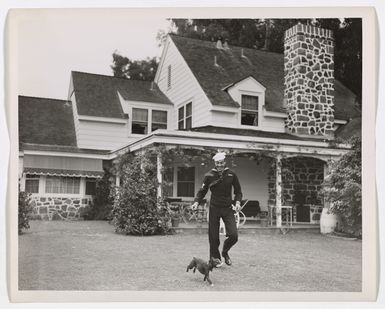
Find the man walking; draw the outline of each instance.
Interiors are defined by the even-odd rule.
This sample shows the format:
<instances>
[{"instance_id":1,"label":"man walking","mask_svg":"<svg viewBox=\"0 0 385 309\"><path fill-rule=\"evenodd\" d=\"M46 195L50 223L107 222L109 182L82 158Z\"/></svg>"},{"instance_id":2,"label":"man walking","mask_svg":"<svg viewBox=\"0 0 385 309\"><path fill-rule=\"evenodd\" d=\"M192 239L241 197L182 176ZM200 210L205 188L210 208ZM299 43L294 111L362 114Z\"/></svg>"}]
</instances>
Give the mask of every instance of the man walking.
<instances>
[{"instance_id":1,"label":"man walking","mask_svg":"<svg viewBox=\"0 0 385 309\"><path fill-rule=\"evenodd\" d=\"M195 210L201 202L210 188L211 192L209 213L209 233L210 257L218 268L222 265L221 256L224 258L226 264L230 266L232 263L228 253L230 249L238 240L238 233L234 215L234 210L239 212L242 195L241 187L237 175L227 167L225 162L226 154L223 152L218 152L213 158L216 167L206 173L204 177L203 184L197 194L191 209ZM220 241L219 237L220 221L221 217L225 225L227 238L224 242L222 250L222 254L220 255L219 249ZM235 209L232 208L232 188L234 188Z\"/></svg>"}]
</instances>

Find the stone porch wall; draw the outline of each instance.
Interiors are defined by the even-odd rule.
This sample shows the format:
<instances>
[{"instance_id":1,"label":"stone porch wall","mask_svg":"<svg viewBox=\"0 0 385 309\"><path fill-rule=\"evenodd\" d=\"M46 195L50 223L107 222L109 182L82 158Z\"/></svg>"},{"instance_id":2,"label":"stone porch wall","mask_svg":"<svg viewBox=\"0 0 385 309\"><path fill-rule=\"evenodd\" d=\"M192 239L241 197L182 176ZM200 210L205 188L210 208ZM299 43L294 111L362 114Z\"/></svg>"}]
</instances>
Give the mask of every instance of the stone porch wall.
<instances>
[{"instance_id":1,"label":"stone porch wall","mask_svg":"<svg viewBox=\"0 0 385 309\"><path fill-rule=\"evenodd\" d=\"M33 210L32 219L51 220L77 220L81 219L80 215L82 210L92 202L92 198L82 197L49 197L32 196L31 199Z\"/></svg>"},{"instance_id":2,"label":"stone porch wall","mask_svg":"<svg viewBox=\"0 0 385 309\"><path fill-rule=\"evenodd\" d=\"M283 205L288 205L293 206L293 221L296 222L297 220L296 206L302 205L306 207L310 207L310 223L318 223L319 221L323 206L323 200L320 194L324 177L324 164L322 161L312 158L302 158L290 158L282 160L282 201ZM269 205L275 205L275 169L272 169L269 174ZM305 199L301 201L298 200L298 195L306 195Z\"/></svg>"}]
</instances>

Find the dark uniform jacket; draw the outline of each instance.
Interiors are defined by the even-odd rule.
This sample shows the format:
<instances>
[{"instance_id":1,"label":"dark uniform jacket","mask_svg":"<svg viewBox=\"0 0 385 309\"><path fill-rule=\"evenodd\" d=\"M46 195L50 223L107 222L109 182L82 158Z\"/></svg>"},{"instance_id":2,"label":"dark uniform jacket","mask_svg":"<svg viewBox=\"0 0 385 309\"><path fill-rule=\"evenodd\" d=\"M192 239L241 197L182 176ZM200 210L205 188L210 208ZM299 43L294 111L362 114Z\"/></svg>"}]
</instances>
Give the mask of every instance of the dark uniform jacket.
<instances>
[{"instance_id":1,"label":"dark uniform jacket","mask_svg":"<svg viewBox=\"0 0 385 309\"><path fill-rule=\"evenodd\" d=\"M234 189L234 197L235 201L241 201L242 197L241 187L237 176L234 172L227 168L223 171L222 175L214 168L205 174L202 186L198 192L194 201L200 203L207 193L210 187L211 193L210 206L224 208L231 207L232 203L232 186Z\"/></svg>"}]
</instances>

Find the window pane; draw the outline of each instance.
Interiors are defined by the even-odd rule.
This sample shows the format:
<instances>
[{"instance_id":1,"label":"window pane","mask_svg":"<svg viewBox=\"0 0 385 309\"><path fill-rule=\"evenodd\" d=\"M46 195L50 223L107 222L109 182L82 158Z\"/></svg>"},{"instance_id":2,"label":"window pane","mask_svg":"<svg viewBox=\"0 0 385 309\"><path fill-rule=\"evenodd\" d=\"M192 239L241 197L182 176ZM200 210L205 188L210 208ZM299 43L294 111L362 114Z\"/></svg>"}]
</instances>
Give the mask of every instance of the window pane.
<instances>
[{"instance_id":1,"label":"window pane","mask_svg":"<svg viewBox=\"0 0 385 309\"><path fill-rule=\"evenodd\" d=\"M184 105L182 108L181 106L178 110L178 120L182 120L184 117Z\"/></svg>"},{"instance_id":2,"label":"window pane","mask_svg":"<svg viewBox=\"0 0 385 309\"><path fill-rule=\"evenodd\" d=\"M26 179L25 186L25 192L32 193L38 193L39 191L39 179Z\"/></svg>"},{"instance_id":3,"label":"window pane","mask_svg":"<svg viewBox=\"0 0 385 309\"><path fill-rule=\"evenodd\" d=\"M195 168L193 167L178 167L177 178L178 176L178 181L194 181L195 172Z\"/></svg>"},{"instance_id":4,"label":"window pane","mask_svg":"<svg viewBox=\"0 0 385 309\"><path fill-rule=\"evenodd\" d=\"M60 177L48 176L47 175L45 192L48 193L54 193L75 194L79 194L80 190L80 178L78 177Z\"/></svg>"},{"instance_id":5,"label":"window pane","mask_svg":"<svg viewBox=\"0 0 385 309\"><path fill-rule=\"evenodd\" d=\"M164 187L163 185L164 192L164 196L172 197L173 195L173 169L172 167L170 168L166 168L163 175L163 181Z\"/></svg>"},{"instance_id":6,"label":"window pane","mask_svg":"<svg viewBox=\"0 0 385 309\"><path fill-rule=\"evenodd\" d=\"M178 122L178 129L180 130L184 129L184 121L182 120Z\"/></svg>"},{"instance_id":7,"label":"window pane","mask_svg":"<svg viewBox=\"0 0 385 309\"><path fill-rule=\"evenodd\" d=\"M167 129L167 124L157 124L153 123L152 126L152 131L154 131L158 129Z\"/></svg>"},{"instance_id":8,"label":"window pane","mask_svg":"<svg viewBox=\"0 0 385 309\"><path fill-rule=\"evenodd\" d=\"M186 129L191 129L192 125L192 117L188 117L190 118L186 118Z\"/></svg>"},{"instance_id":9,"label":"window pane","mask_svg":"<svg viewBox=\"0 0 385 309\"><path fill-rule=\"evenodd\" d=\"M183 183L178 183L177 190L177 196L180 197L194 197L194 183L186 182L181 182Z\"/></svg>"},{"instance_id":10,"label":"window pane","mask_svg":"<svg viewBox=\"0 0 385 309\"><path fill-rule=\"evenodd\" d=\"M134 123L133 121L132 126L132 134L147 134L147 123Z\"/></svg>"},{"instance_id":11,"label":"window pane","mask_svg":"<svg viewBox=\"0 0 385 309\"><path fill-rule=\"evenodd\" d=\"M257 113L249 112L242 112L241 119L241 124L243 125L258 126L258 115Z\"/></svg>"},{"instance_id":12,"label":"window pane","mask_svg":"<svg viewBox=\"0 0 385 309\"><path fill-rule=\"evenodd\" d=\"M186 107L186 117L191 116L192 112L192 104L191 102L187 104Z\"/></svg>"},{"instance_id":13,"label":"window pane","mask_svg":"<svg viewBox=\"0 0 385 309\"><path fill-rule=\"evenodd\" d=\"M152 113L152 122L161 123L167 123L167 112L165 111L161 111L153 110Z\"/></svg>"},{"instance_id":14,"label":"window pane","mask_svg":"<svg viewBox=\"0 0 385 309\"><path fill-rule=\"evenodd\" d=\"M96 180L88 179L86 181L86 190L85 194L88 195L95 195L96 193Z\"/></svg>"},{"instance_id":15,"label":"window pane","mask_svg":"<svg viewBox=\"0 0 385 309\"><path fill-rule=\"evenodd\" d=\"M258 109L258 97L254 96L242 95L242 109L253 110L257 111Z\"/></svg>"},{"instance_id":16,"label":"window pane","mask_svg":"<svg viewBox=\"0 0 385 309\"><path fill-rule=\"evenodd\" d=\"M137 121L146 122L148 121L148 110L144 109L133 108L133 115L132 117L133 121Z\"/></svg>"}]
</instances>

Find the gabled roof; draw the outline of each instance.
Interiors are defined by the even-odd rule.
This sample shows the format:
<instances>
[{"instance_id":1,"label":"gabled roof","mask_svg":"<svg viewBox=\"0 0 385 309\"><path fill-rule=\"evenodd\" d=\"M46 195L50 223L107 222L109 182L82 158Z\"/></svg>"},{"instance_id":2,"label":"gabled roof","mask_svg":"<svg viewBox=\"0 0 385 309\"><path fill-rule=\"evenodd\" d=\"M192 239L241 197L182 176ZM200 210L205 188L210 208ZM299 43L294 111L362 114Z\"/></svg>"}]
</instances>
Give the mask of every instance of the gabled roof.
<instances>
[{"instance_id":1,"label":"gabled roof","mask_svg":"<svg viewBox=\"0 0 385 309\"><path fill-rule=\"evenodd\" d=\"M173 41L184 59L209 99L213 105L233 107L238 107L237 103L233 101L229 94L223 89L227 86L250 76L252 76L266 88L265 97L266 108L268 111L281 112L286 112L283 106L284 92L284 55L282 54L235 46L231 46L226 50L216 48L216 42L206 41L188 38L175 35L170 35L171 40ZM349 89L336 80L335 83L335 118L340 119L349 119L360 113L354 108L355 96ZM218 65L214 65L214 56Z\"/></svg>"},{"instance_id":2,"label":"gabled roof","mask_svg":"<svg viewBox=\"0 0 385 309\"><path fill-rule=\"evenodd\" d=\"M18 96L19 106L19 143L25 143L51 145L76 146L76 139L71 102L63 100L22 96Z\"/></svg>"},{"instance_id":3,"label":"gabled roof","mask_svg":"<svg viewBox=\"0 0 385 309\"><path fill-rule=\"evenodd\" d=\"M155 83L148 81L129 80L125 78L121 78L103 75L72 71L72 78L75 94L78 113L80 115L103 117L122 118L126 118L123 112L121 104L118 95L118 91L125 100L149 102L163 104L172 104L164 94L159 89Z\"/></svg>"}]
</instances>

